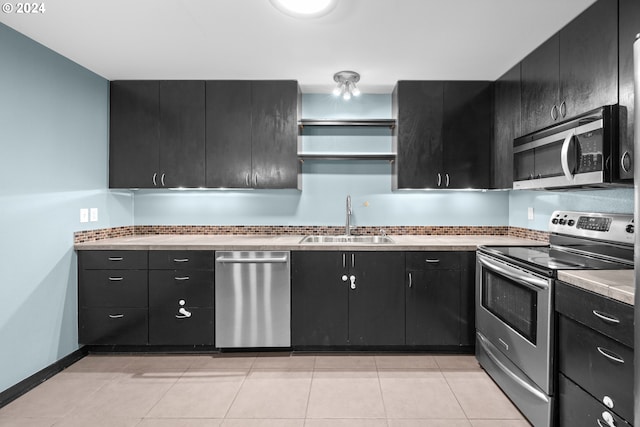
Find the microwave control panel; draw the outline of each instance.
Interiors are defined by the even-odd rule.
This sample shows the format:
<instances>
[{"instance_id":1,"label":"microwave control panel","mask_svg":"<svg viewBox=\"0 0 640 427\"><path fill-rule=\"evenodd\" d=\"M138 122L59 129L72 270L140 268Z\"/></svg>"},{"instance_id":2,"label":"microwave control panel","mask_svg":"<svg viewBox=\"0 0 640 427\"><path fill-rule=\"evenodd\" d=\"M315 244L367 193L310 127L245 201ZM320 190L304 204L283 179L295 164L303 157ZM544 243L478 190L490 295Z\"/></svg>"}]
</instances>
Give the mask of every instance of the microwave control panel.
<instances>
[{"instance_id":1,"label":"microwave control panel","mask_svg":"<svg viewBox=\"0 0 640 427\"><path fill-rule=\"evenodd\" d=\"M602 130L601 130L587 132L576 136L577 164L577 172L582 173L600 171L604 170L603 142L602 137Z\"/></svg>"}]
</instances>

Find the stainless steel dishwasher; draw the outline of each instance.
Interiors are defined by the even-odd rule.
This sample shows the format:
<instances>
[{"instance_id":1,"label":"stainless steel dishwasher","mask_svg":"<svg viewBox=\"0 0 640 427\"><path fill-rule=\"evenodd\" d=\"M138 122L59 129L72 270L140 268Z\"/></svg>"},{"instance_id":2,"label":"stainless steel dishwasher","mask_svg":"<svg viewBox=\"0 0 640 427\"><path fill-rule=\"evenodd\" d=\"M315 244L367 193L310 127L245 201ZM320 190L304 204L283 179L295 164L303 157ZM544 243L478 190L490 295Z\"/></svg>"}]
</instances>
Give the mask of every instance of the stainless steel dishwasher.
<instances>
[{"instance_id":1,"label":"stainless steel dishwasher","mask_svg":"<svg viewBox=\"0 0 640 427\"><path fill-rule=\"evenodd\" d=\"M215 273L215 345L220 348L287 347L291 346L290 322L291 314L290 251L217 251L215 255L216 260Z\"/></svg>"}]
</instances>

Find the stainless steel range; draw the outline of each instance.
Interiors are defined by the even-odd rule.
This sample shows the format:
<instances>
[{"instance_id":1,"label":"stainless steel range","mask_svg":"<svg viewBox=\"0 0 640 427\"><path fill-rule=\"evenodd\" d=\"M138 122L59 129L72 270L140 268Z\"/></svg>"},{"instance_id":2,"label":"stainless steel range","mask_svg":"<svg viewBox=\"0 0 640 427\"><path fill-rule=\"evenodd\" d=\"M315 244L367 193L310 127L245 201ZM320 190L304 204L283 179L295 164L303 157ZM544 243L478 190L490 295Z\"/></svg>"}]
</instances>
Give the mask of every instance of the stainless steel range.
<instances>
[{"instance_id":1,"label":"stainless steel range","mask_svg":"<svg viewBox=\"0 0 640 427\"><path fill-rule=\"evenodd\" d=\"M477 253L476 284L476 356L483 367L533 425L537 427L551 426L553 422L554 400L553 367L554 333L554 286L558 270L626 269L633 268L634 223L632 215L585 213L564 211L555 211L549 220L550 246L512 247L481 246Z\"/></svg>"}]
</instances>

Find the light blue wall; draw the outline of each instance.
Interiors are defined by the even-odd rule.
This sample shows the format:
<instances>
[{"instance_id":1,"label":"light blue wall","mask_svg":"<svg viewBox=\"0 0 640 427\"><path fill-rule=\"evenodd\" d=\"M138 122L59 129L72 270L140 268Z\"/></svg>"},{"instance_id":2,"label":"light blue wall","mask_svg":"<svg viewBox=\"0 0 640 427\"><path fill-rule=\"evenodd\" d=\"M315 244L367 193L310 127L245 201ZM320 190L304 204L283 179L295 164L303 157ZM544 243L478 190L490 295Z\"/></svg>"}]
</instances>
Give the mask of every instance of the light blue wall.
<instances>
[{"instance_id":1,"label":"light blue wall","mask_svg":"<svg viewBox=\"0 0 640 427\"><path fill-rule=\"evenodd\" d=\"M120 193L107 191L108 143L108 81L92 73L0 23L0 270L2 274L0 295L0 392L78 349L77 336L76 258L73 248L73 232L83 229L129 225L133 222L131 193ZM99 207L99 222L79 224L79 210L84 208Z\"/></svg>"},{"instance_id":2,"label":"light blue wall","mask_svg":"<svg viewBox=\"0 0 640 427\"><path fill-rule=\"evenodd\" d=\"M607 189L572 191L511 191L509 198L509 225L514 226L546 231L548 227L548 223L550 216L554 210L566 210L586 212L625 213L633 214L634 208L634 199L633 188L623 189ZM529 206L534 208L534 220L530 221L526 218Z\"/></svg>"},{"instance_id":3,"label":"light blue wall","mask_svg":"<svg viewBox=\"0 0 640 427\"><path fill-rule=\"evenodd\" d=\"M508 223L508 192L428 191L391 191L391 165L384 161L306 161L302 166L302 192L291 190L195 191L163 191L141 190L135 192L135 225L185 224L194 225L342 225L345 221L345 199L348 194L353 197L353 224L357 226L422 225L504 225ZM391 152L391 132L383 128L347 129L341 128L306 129L302 144L304 152L325 151ZM306 94L302 98L302 114L304 118L391 118L391 95L364 95L346 102L330 95Z\"/></svg>"}]
</instances>

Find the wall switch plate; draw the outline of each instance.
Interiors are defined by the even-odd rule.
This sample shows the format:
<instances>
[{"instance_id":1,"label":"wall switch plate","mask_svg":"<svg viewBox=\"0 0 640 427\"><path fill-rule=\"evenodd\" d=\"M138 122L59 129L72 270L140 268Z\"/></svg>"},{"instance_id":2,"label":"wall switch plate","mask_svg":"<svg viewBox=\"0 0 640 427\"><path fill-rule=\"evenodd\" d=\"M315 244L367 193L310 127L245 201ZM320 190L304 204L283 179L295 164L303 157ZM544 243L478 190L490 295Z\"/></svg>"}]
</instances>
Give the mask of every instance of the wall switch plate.
<instances>
[{"instance_id":1,"label":"wall switch plate","mask_svg":"<svg viewBox=\"0 0 640 427\"><path fill-rule=\"evenodd\" d=\"M528 220L534 220L534 208L532 207L528 207L528 211L527 216L528 216Z\"/></svg>"},{"instance_id":2,"label":"wall switch plate","mask_svg":"<svg viewBox=\"0 0 640 427\"><path fill-rule=\"evenodd\" d=\"M98 208L90 208L90 221L93 222L97 222L98 220Z\"/></svg>"},{"instance_id":3,"label":"wall switch plate","mask_svg":"<svg viewBox=\"0 0 640 427\"><path fill-rule=\"evenodd\" d=\"M80 222L83 223L89 222L89 210L86 208L81 208L80 211Z\"/></svg>"}]
</instances>

